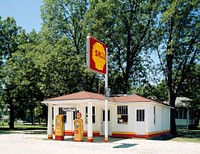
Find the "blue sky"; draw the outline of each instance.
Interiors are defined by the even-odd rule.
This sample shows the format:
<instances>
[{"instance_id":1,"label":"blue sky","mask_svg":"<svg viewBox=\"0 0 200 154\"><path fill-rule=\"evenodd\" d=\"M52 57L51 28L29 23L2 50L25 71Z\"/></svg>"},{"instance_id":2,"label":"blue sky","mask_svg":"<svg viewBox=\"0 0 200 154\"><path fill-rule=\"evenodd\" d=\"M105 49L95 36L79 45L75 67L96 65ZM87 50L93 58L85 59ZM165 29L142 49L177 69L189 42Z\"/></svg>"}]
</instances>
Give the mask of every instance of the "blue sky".
<instances>
[{"instance_id":1,"label":"blue sky","mask_svg":"<svg viewBox=\"0 0 200 154\"><path fill-rule=\"evenodd\" d=\"M32 31L32 29L34 29L38 32L40 30L42 21L40 16L41 12L40 13L40 8L43 3L41 2L44 0L0 0L0 16L1 16L3 20L8 16L13 17L16 21L18 26L20 26L28 32Z\"/></svg>"}]
</instances>

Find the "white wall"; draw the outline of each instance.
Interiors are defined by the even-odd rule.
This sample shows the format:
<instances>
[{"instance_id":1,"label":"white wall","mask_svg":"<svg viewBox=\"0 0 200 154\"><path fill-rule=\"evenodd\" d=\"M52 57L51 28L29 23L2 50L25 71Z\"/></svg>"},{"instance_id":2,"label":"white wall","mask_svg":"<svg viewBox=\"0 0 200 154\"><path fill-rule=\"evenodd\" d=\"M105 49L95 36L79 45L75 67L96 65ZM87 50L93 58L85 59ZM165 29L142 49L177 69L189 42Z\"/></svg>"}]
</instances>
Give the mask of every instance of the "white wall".
<instances>
[{"instance_id":1,"label":"white wall","mask_svg":"<svg viewBox=\"0 0 200 154\"><path fill-rule=\"evenodd\" d=\"M144 135L147 133L153 133L165 131L170 129L170 108L164 105L155 103L145 102L137 102L139 103L123 104L117 104L120 105L128 105L128 115L129 113L128 120L128 124L118 124L117 121L117 106L116 104L113 108L113 117L112 122L113 120L112 127L113 128L112 131L115 132L133 132L138 135ZM137 110L141 110L144 109L145 111L145 120L144 122L140 121L137 121L136 117L137 115L136 114ZM156 107L155 124L154 121L154 105Z\"/></svg>"},{"instance_id":2,"label":"white wall","mask_svg":"<svg viewBox=\"0 0 200 154\"><path fill-rule=\"evenodd\" d=\"M129 104L119 104L117 105L113 105L112 108L112 120L111 118L112 126L112 132L133 132L133 128L132 117L134 114L132 111L132 109L129 105L128 108L128 116L129 114L128 119L128 123L126 124L118 124L117 119L118 119L117 114L117 106L123 105L121 106L127 105Z\"/></svg>"},{"instance_id":3,"label":"white wall","mask_svg":"<svg viewBox=\"0 0 200 154\"><path fill-rule=\"evenodd\" d=\"M148 121L149 119L148 114L147 110L148 112L148 106L144 103L140 102L138 103L132 103L135 104L130 106L130 107L132 111L132 114L129 115L132 117L129 117L133 120L131 122L132 124L133 132L135 132L135 134L140 135L144 135L146 131L146 124ZM144 110L145 114L145 118L144 121L137 121L137 110Z\"/></svg>"},{"instance_id":4,"label":"white wall","mask_svg":"<svg viewBox=\"0 0 200 154\"><path fill-rule=\"evenodd\" d=\"M148 128L147 132L160 132L165 131L170 129L170 108L164 105L155 103L152 103L148 105ZM154 121L154 105L156 110L155 115L155 124Z\"/></svg>"},{"instance_id":5,"label":"white wall","mask_svg":"<svg viewBox=\"0 0 200 154\"><path fill-rule=\"evenodd\" d=\"M138 135L145 135L146 133L157 132L161 131L159 132L165 131L170 129L170 108L164 105L155 103L147 102L137 102L139 103L133 102L135 103L121 103L115 104L109 103L110 117L109 131L109 135L111 135L113 131L114 132L119 132L134 133ZM91 104L96 107L95 108L95 122L93 125L93 131L97 132L102 133L102 110L105 108L104 103L95 102ZM117 119L117 106L120 105L128 105L128 123L126 124L118 124ZM77 106L76 106L82 114L83 124L84 131L87 131L88 127L85 120L86 115L84 114L86 113L85 108L88 105L84 103ZM72 130L73 132L73 112L67 112L67 122L65 125L65 130ZM143 122L138 122L136 118L136 111L144 108L145 112L145 121ZM154 105L156 108L156 121L154 124Z\"/></svg>"}]
</instances>

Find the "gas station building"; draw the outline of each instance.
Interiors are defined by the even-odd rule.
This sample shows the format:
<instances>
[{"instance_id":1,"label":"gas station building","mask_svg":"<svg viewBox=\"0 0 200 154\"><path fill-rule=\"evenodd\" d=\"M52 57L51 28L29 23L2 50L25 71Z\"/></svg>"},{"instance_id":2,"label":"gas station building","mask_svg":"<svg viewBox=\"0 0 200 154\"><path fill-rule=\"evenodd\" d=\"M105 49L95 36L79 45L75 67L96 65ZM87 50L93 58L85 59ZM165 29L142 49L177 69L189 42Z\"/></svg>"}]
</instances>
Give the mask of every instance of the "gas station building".
<instances>
[{"instance_id":1,"label":"gas station building","mask_svg":"<svg viewBox=\"0 0 200 154\"><path fill-rule=\"evenodd\" d=\"M138 95L125 95L121 96L115 97L110 97L108 101L108 137L119 137L132 138L136 137L143 138L149 138L164 135L170 133L170 108L168 105L146 98L142 97ZM82 134L87 137L87 142L92 142L94 136L105 136L105 104L104 106L105 99L105 95L84 91L80 92L74 93L66 95L45 100L41 103L48 105L48 124L47 133L49 139L53 139L58 125L58 121L54 120L59 116L56 115L62 115L63 119L63 123L60 127L63 132L63 136L73 136L77 135ZM79 113L80 125L76 123L76 117L77 113ZM83 127L79 130L78 126Z\"/></svg>"}]
</instances>

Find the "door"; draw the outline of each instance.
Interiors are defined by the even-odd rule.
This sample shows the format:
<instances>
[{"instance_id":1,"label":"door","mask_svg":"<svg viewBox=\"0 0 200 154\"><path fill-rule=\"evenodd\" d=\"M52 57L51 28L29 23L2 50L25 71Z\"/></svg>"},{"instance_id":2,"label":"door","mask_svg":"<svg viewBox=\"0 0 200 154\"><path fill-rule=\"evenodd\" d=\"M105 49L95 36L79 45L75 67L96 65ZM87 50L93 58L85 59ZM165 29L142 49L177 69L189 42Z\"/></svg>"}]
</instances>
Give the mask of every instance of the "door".
<instances>
[{"instance_id":1,"label":"door","mask_svg":"<svg viewBox=\"0 0 200 154\"><path fill-rule=\"evenodd\" d=\"M101 135L105 135L105 110L101 110L103 111L100 113L102 113L101 120ZM110 120L110 110L108 110L108 135L111 135Z\"/></svg>"}]
</instances>

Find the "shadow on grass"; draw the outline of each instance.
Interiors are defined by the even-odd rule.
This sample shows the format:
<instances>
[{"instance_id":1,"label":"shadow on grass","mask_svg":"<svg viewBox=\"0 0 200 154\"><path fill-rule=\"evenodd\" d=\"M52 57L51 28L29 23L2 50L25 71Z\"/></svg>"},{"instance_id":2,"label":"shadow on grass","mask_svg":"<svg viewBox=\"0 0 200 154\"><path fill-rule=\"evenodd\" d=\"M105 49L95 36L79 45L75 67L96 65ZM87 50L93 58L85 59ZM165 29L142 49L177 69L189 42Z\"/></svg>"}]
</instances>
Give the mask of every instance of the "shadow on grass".
<instances>
[{"instance_id":1,"label":"shadow on grass","mask_svg":"<svg viewBox=\"0 0 200 154\"><path fill-rule=\"evenodd\" d=\"M15 133L24 134L46 134L47 130L46 132L47 129L46 126L40 125L24 125L22 126L17 126L13 129L9 129L8 127L0 127L0 135L3 134L17 134Z\"/></svg>"},{"instance_id":2,"label":"shadow on grass","mask_svg":"<svg viewBox=\"0 0 200 154\"><path fill-rule=\"evenodd\" d=\"M174 140L175 142L176 138L183 139L180 141L187 141L189 138L192 142L192 139L196 139L193 141L199 140L200 142L200 129L194 130L183 129L179 129L178 128L177 133L176 135L166 135L158 137L152 138L149 140L162 140L160 141Z\"/></svg>"},{"instance_id":3,"label":"shadow on grass","mask_svg":"<svg viewBox=\"0 0 200 154\"><path fill-rule=\"evenodd\" d=\"M183 130L178 130L178 132L177 137L188 138L199 138L200 140L200 129L196 130L192 130L182 129Z\"/></svg>"}]
</instances>

